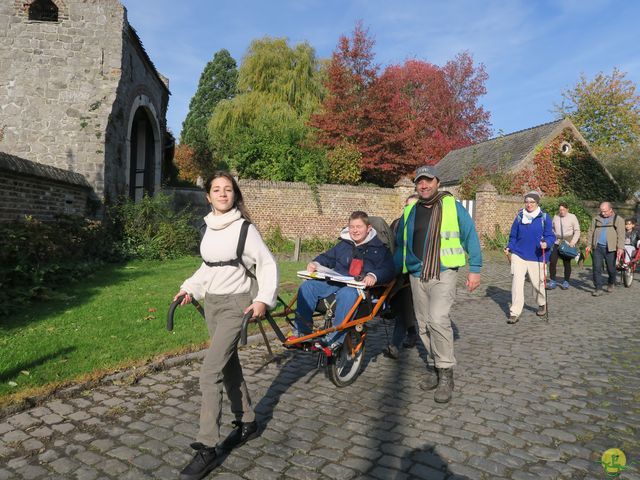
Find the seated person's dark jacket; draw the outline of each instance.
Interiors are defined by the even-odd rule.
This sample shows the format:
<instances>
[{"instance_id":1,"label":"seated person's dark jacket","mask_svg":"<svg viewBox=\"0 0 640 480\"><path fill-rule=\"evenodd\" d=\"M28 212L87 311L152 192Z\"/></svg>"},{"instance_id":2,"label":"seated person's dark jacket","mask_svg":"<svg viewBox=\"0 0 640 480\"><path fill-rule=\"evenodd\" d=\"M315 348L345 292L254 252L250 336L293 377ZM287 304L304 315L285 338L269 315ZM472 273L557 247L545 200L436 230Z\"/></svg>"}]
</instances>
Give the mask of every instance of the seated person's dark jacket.
<instances>
[{"instance_id":1,"label":"seated person's dark jacket","mask_svg":"<svg viewBox=\"0 0 640 480\"><path fill-rule=\"evenodd\" d=\"M378 237L373 228L364 242L356 247L354 243L349 236L348 229L344 229L341 234L339 243L329 250L316 257L314 261L326 267L330 268L343 275L349 275L349 270L352 259L356 256L363 259L363 267L361 276L371 273L375 275L377 285L385 284L391 281L395 276L395 267L392 255L389 250Z\"/></svg>"},{"instance_id":2,"label":"seated person's dark jacket","mask_svg":"<svg viewBox=\"0 0 640 480\"><path fill-rule=\"evenodd\" d=\"M635 249L638 244L638 241L640 241L640 231L636 229L633 229L630 234L628 238L630 238L630 240L629 245L633 246ZM626 239L628 234L625 230L625 245L626 243Z\"/></svg>"}]
</instances>

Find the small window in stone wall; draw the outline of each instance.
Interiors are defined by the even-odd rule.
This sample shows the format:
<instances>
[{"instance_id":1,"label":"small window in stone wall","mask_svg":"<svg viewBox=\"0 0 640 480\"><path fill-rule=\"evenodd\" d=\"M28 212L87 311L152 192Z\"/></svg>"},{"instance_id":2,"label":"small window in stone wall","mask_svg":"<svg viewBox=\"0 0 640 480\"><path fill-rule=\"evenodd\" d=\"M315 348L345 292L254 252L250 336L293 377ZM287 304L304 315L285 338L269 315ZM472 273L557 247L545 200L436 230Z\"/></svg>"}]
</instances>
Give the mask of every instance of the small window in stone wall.
<instances>
[{"instance_id":1,"label":"small window in stone wall","mask_svg":"<svg viewBox=\"0 0 640 480\"><path fill-rule=\"evenodd\" d=\"M58 22L58 8L53 1L49 0L34 0L29 7L29 20L40 21Z\"/></svg>"},{"instance_id":2,"label":"small window in stone wall","mask_svg":"<svg viewBox=\"0 0 640 480\"><path fill-rule=\"evenodd\" d=\"M65 194L64 207L64 213L67 214L71 214L75 213L74 199L73 195L67 194Z\"/></svg>"}]
</instances>

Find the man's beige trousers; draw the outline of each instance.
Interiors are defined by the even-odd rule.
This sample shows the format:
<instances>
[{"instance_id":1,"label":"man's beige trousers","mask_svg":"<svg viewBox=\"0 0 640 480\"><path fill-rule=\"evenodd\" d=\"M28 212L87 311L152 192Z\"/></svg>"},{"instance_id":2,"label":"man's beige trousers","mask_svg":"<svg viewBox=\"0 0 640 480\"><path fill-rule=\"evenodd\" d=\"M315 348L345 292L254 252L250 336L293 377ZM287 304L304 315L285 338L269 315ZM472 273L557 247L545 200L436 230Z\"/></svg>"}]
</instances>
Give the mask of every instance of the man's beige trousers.
<instances>
[{"instance_id":1,"label":"man's beige trousers","mask_svg":"<svg viewBox=\"0 0 640 480\"><path fill-rule=\"evenodd\" d=\"M440 279L434 279L424 282L417 276L409 275L413 299L414 308L419 330L419 335L425 347L434 359L436 368L449 368L457 364L454 355L454 338L452 326L449 316L450 311L455 299L457 270L448 269L440 272Z\"/></svg>"}]
</instances>

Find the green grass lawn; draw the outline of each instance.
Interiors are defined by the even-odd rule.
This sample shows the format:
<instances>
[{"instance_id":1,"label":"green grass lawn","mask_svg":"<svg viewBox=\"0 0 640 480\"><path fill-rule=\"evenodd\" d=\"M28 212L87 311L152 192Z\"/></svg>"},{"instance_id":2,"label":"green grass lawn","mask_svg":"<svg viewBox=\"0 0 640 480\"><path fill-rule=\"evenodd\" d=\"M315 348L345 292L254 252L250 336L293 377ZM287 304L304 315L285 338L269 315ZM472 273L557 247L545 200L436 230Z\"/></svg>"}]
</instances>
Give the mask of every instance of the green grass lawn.
<instances>
[{"instance_id":1,"label":"green grass lawn","mask_svg":"<svg viewBox=\"0 0 640 480\"><path fill-rule=\"evenodd\" d=\"M96 272L84 281L60 288L53 299L36 303L3 319L0 325L0 404L10 402L24 396L38 394L65 383L100 376L121 368L142 364L160 356L196 350L204 346L208 336L204 321L195 308L188 306L177 309L173 333L166 330L167 310L182 281L194 272L201 262L197 256L161 262L155 261L132 261L124 265L108 266ZM300 282L295 275L296 271L304 268L306 262L280 262L280 294L286 301L291 298Z\"/></svg>"}]
</instances>

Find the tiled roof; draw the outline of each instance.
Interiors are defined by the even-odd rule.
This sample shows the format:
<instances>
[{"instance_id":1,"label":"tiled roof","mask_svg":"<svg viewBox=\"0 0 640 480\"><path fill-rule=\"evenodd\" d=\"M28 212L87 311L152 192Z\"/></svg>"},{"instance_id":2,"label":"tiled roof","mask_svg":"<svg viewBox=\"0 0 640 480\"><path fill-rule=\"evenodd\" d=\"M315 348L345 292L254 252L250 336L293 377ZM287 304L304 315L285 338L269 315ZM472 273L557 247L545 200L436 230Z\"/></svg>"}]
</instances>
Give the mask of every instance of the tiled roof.
<instances>
[{"instance_id":1,"label":"tiled roof","mask_svg":"<svg viewBox=\"0 0 640 480\"><path fill-rule=\"evenodd\" d=\"M463 148L449 152L437 165L441 183L445 185L457 185L461 179L473 166L482 165L488 170L498 166L506 170L512 170L532 152L540 142L548 138L556 130L560 131L572 123L567 119L561 119L534 127L498 137Z\"/></svg>"},{"instance_id":2,"label":"tiled roof","mask_svg":"<svg viewBox=\"0 0 640 480\"><path fill-rule=\"evenodd\" d=\"M170 91L168 87L168 79L159 73L151 59L145 49L139 36L134 28L127 21L127 25L130 36L135 43L139 46L141 54L149 65L152 71L156 76L160 82L161 86L170 94Z\"/></svg>"},{"instance_id":3,"label":"tiled roof","mask_svg":"<svg viewBox=\"0 0 640 480\"><path fill-rule=\"evenodd\" d=\"M0 170L6 170L14 172L18 172L38 177L42 177L76 185L86 188L91 188L91 186L83 175L78 173L43 164L38 163L2 152L0 152Z\"/></svg>"}]
</instances>

